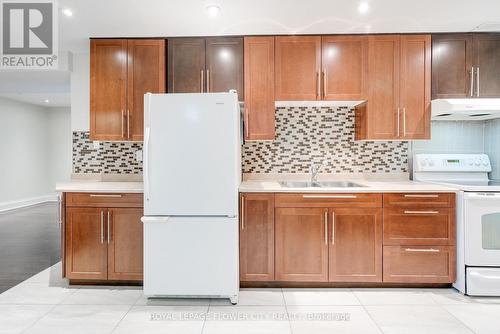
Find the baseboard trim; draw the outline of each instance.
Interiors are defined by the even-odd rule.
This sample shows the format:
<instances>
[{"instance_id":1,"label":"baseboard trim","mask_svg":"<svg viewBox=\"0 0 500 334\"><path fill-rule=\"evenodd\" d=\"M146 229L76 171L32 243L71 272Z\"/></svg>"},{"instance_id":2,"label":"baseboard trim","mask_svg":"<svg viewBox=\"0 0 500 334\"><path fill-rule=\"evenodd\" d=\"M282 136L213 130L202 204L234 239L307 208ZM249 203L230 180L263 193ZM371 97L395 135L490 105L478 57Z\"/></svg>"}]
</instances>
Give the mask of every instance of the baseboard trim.
<instances>
[{"instance_id":1,"label":"baseboard trim","mask_svg":"<svg viewBox=\"0 0 500 334\"><path fill-rule=\"evenodd\" d=\"M59 197L55 194L52 195L47 195L36 197L27 198L14 201L4 202L0 202L0 213L31 206L37 205L48 202L57 202Z\"/></svg>"}]
</instances>

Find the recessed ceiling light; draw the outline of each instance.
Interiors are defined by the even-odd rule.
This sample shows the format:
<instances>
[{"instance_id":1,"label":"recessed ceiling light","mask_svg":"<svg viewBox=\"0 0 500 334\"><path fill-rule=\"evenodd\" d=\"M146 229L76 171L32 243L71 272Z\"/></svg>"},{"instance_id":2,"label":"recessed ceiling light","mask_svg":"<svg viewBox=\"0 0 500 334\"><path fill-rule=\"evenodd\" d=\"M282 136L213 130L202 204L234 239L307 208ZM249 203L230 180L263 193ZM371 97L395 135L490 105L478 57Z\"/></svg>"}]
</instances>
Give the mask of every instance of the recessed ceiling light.
<instances>
[{"instance_id":1,"label":"recessed ceiling light","mask_svg":"<svg viewBox=\"0 0 500 334\"><path fill-rule=\"evenodd\" d=\"M46 103L50 103L50 100L49 99L45 99L44 102Z\"/></svg>"},{"instance_id":2,"label":"recessed ceiling light","mask_svg":"<svg viewBox=\"0 0 500 334\"><path fill-rule=\"evenodd\" d=\"M220 11L220 7L217 5L208 5L206 8L207 13L212 17L216 17L219 13Z\"/></svg>"},{"instance_id":3,"label":"recessed ceiling light","mask_svg":"<svg viewBox=\"0 0 500 334\"><path fill-rule=\"evenodd\" d=\"M72 10L68 8L64 8L62 11L63 15L67 16L68 17L72 17L73 15L73 14Z\"/></svg>"},{"instance_id":4,"label":"recessed ceiling light","mask_svg":"<svg viewBox=\"0 0 500 334\"><path fill-rule=\"evenodd\" d=\"M361 14L365 14L369 11L370 7L368 2L367 1L363 1L359 3L358 8L358 12Z\"/></svg>"}]
</instances>

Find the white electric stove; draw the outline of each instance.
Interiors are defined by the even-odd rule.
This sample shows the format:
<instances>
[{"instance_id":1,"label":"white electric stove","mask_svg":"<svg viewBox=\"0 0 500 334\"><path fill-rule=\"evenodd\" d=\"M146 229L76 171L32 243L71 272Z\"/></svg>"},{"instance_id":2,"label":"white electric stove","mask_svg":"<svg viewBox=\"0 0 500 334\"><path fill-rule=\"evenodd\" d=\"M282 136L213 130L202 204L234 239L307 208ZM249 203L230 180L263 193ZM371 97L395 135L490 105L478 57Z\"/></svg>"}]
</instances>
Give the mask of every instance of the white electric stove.
<instances>
[{"instance_id":1,"label":"white electric stove","mask_svg":"<svg viewBox=\"0 0 500 334\"><path fill-rule=\"evenodd\" d=\"M489 180L488 175L492 168L489 158L486 154L418 154L414 156L413 171L414 180L437 183L457 189L457 279L453 286L464 294L474 296L500 296L500 180Z\"/></svg>"}]
</instances>

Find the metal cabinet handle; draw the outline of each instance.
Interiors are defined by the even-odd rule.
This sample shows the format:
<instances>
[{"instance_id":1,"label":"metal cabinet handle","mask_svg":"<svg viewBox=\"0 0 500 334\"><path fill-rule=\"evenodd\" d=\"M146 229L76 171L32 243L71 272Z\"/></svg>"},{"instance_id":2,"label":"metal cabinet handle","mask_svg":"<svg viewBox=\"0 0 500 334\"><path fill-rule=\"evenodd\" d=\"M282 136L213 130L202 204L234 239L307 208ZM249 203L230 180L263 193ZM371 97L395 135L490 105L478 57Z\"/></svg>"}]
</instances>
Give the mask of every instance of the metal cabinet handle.
<instances>
[{"instance_id":1,"label":"metal cabinet handle","mask_svg":"<svg viewBox=\"0 0 500 334\"><path fill-rule=\"evenodd\" d=\"M332 212L332 233L331 240L333 246L335 243L335 212Z\"/></svg>"},{"instance_id":2,"label":"metal cabinet handle","mask_svg":"<svg viewBox=\"0 0 500 334\"><path fill-rule=\"evenodd\" d=\"M323 99L326 99L326 75L327 71L326 68L324 68L322 74L323 78L322 82L323 80L322 89L322 95Z\"/></svg>"},{"instance_id":3,"label":"metal cabinet handle","mask_svg":"<svg viewBox=\"0 0 500 334\"><path fill-rule=\"evenodd\" d=\"M440 196L436 194L405 194L404 197L407 198L437 198Z\"/></svg>"},{"instance_id":4,"label":"metal cabinet handle","mask_svg":"<svg viewBox=\"0 0 500 334\"><path fill-rule=\"evenodd\" d=\"M406 109L407 108L403 107L403 137L406 137Z\"/></svg>"},{"instance_id":5,"label":"metal cabinet handle","mask_svg":"<svg viewBox=\"0 0 500 334\"><path fill-rule=\"evenodd\" d=\"M325 211L324 216L324 224L325 240L325 245L328 245L328 211Z\"/></svg>"},{"instance_id":6,"label":"metal cabinet handle","mask_svg":"<svg viewBox=\"0 0 500 334\"><path fill-rule=\"evenodd\" d=\"M120 198L123 196L120 194L91 194L88 196L92 197L101 198Z\"/></svg>"},{"instance_id":7,"label":"metal cabinet handle","mask_svg":"<svg viewBox=\"0 0 500 334\"><path fill-rule=\"evenodd\" d=\"M477 93L477 97L480 97L480 77L479 70L480 70L478 66L476 69L476 77Z\"/></svg>"},{"instance_id":8,"label":"metal cabinet handle","mask_svg":"<svg viewBox=\"0 0 500 334\"><path fill-rule=\"evenodd\" d=\"M473 97L474 95L474 67L471 68L470 85L470 97Z\"/></svg>"},{"instance_id":9,"label":"metal cabinet handle","mask_svg":"<svg viewBox=\"0 0 500 334\"><path fill-rule=\"evenodd\" d=\"M245 135L245 139L248 139L249 131L249 115L250 109L246 108L245 107L244 114L244 121Z\"/></svg>"},{"instance_id":10,"label":"metal cabinet handle","mask_svg":"<svg viewBox=\"0 0 500 334\"><path fill-rule=\"evenodd\" d=\"M245 198L243 195L241 198L241 226L242 232L245 228L245 224L244 220L245 214L245 205L244 207L245 202Z\"/></svg>"},{"instance_id":11,"label":"metal cabinet handle","mask_svg":"<svg viewBox=\"0 0 500 334\"><path fill-rule=\"evenodd\" d=\"M101 227L101 244L105 243L104 242L104 213L101 209L100 215L101 221L100 219Z\"/></svg>"},{"instance_id":12,"label":"metal cabinet handle","mask_svg":"<svg viewBox=\"0 0 500 334\"><path fill-rule=\"evenodd\" d=\"M317 71L316 76L317 76L316 85L317 85L316 89L316 93L317 99L321 99L321 90L320 73L321 72Z\"/></svg>"},{"instance_id":13,"label":"metal cabinet handle","mask_svg":"<svg viewBox=\"0 0 500 334\"><path fill-rule=\"evenodd\" d=\"M206 78L207 76L206 83L206 88L208 89L206 89L209 94L210 90L210 70L207 69L206 72Z\"/></svg>"},{"instance_id":14,"label":"metal cabinet handle","mask_svg":"<svg viewBox=\"0 0 500 334\"><path fill-rule=\"evenodd\" d=\"M401 136L400 135L400 109L398 106L397 111L397 137Z\"/></svg>"},{"instance_id":15,"label":"metal cabinet handle","mask_svg":"<svg viewBox=\"0 0 500 334\"><path fill-rule=\"evenodd\" d=\"M107 214L107 244L110 244L110 212L108 209Z\"/></svg>"},{"instance_id":16,"label":"metal cabinet handle","mask_svg":"<svg viewBox=\"0 0 500 334\"><path fill-rule=\"evenodd\" d=\"M404 211L404 214L439 214L439 211Z\"/></svg>"},{"instance_id":17,"label":"metal cabinet handle","mask_svg":"<svg viewBox=\"0 0 500 334\"><path fill-rule=\"evenodd\" d=\"M130 111L131 110L127 109L127 138L130 138Z\"/></svg>"},{"instance_id":18,"label":"metal cabinet handle","mask_svg":"<svg viewBox=\"0 0 500 334\"><path fill-rule=\"evenodd\" d=\"M200 92L203 93L204 91L204 72L202 69L200 72Z\"/></svg>"},{"instance_id":19,"label":"metal cabinet handle","mask_svg":"<svg viewBox=\"0 0 500 334\"><path fill-rule=\"evenodd\" d=\"M358 197L355 195L303 195L302 197L306 199L306 198L313 199L355 199Z\"/></svg>"},{"instance_id":20,"label":"metal cabinet handle","mask_svg":"<svg viewBox=\"0 0 500 334\"><path fill-rule=\"evenodd\" d=\"M122 108L121 113L121 136L123 139L124 135L124 120L125 114L124 116L124 111Z\"/></svg>"},{"instance_id":21,"label":"metal cabinet handle","mask_svg":"<svg viewBox=\"0 0 500 334\"><path fill-rule=\"evenodd\" d=\"M418 249L410 248L406 248L405 251L408 252L440 252L440 250L438 249L432 249L434 248L426 249Z\"/></svg>"}]
</instances>

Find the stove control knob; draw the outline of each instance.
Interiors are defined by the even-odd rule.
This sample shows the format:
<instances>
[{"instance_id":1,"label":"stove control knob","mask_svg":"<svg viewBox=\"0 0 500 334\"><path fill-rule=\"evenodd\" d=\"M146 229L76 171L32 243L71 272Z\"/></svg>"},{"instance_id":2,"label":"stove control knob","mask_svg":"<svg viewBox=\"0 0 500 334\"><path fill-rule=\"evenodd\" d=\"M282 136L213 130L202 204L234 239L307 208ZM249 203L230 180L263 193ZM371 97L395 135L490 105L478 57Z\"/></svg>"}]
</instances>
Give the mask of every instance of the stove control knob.
<instances>
[{"instance_id":1,"label":"stove control knob","mask_svg":"<svg viewBox=\"0 0 500 334\"><path fill-rule=\"evenodd\" d=\"M429 161L429 166L431 166L431 167L435 165L434 161L432 160Z\"/></svg>"},{"instance_id":2,"label":"stove control knob","mask_svg":"<svg viewBox=\"0 0 500 334\"><path fill-rule=\"evenodd\" d=\"M421 161L421 165L424 167L427 166L427 160L425 159Z\"/></svg>"},{"instance_id":3,"label":"stove control knob","mask_svg":"<svg viewBox=\"0 0 500 334\"><path fill-rule=\"evenodd\" d=\"M473 165L473 161L472 160L468 160L468 162L467 162L469 166L472 166Z\"/></svg>"},{"instance_id":4,"label":"stove control knob","mask_svg":"<svg viewBox=\"0 0 500 334\"><path fill-rule=\"evenodd\" d=\"M475 163L476 166L480 166L481 164L479 160L476 160Z\"/></svg>"},{"instance_id":5,"label":"stove control knob","mask_svg":"<svg viewBox=\"0 0 500 334\"><path fill-rule=\"evenodd\" d=\"M483 164L485 167L489 166L489 162L485 160L484 159Z\"/></svg>"}]
</instances>

